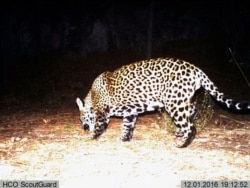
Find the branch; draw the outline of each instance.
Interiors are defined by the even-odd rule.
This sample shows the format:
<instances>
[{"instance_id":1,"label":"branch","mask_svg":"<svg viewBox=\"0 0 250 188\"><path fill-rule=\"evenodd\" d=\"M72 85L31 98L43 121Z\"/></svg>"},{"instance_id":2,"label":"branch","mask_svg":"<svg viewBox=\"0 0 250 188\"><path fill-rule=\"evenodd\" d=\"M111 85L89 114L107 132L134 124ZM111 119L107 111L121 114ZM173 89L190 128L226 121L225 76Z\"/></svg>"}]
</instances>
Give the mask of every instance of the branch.
<instances>
[{"instance_id":1,"label":"branch","mask_svg":"<svg viewBox=\"0 0 250 188\"><path fill-rule=\"evenodd\" d=\"M235 63L239 70L246 82L249 88L250 88L250 84L242 69L241 68L234 55L234 51L233 53L230 47L229 50L232 56L233 62Z\"/></svg>"}]
</instances>

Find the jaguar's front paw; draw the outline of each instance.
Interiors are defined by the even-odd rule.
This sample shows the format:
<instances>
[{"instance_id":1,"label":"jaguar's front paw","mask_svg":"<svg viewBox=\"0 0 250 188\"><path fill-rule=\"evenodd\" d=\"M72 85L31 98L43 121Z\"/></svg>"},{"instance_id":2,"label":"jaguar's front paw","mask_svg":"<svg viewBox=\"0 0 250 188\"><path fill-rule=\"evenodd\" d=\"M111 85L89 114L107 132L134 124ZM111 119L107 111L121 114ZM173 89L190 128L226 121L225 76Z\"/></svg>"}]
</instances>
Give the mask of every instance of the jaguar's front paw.
<instances>
[{"instance_id":1,"label":"jaguar's front paw","mask_svg":"<svg viewBox=\"0 0 250 188\"><path fill-rule=\"evenodd\" d=\"M121 139L123 142L130 141L132 137L129 135L123 135L121 138Z\"/></svg>"}]
</instances>

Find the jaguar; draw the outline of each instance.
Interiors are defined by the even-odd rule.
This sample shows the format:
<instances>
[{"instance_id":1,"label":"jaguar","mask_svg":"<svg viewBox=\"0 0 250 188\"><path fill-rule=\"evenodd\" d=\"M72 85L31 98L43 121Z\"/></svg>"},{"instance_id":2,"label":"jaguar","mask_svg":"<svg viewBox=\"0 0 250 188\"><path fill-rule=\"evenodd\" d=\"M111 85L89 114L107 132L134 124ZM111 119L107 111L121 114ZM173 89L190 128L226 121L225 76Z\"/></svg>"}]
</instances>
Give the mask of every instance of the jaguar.
<instances>
[{"instance_id":1,"label":"jaguar","mask_svg":"<svg viewBox=\"0 0 250 188\"><path fill-rule=\"evenodd\" d=\"M80 118L83 129L92 133L91 135L92 139L97 139L107 128L109 123L110 117L115 116L123 117L123 133L121 139L123 141L129 141L132 139L138 115L147 111L154 111L160 108L164 108L167 113L169 114L177 128L175 135L177 137L181 137L174 145L179 148L188 146L193 140L196 134L196 129L194 125L195 117L198 111L192 101L192 98L197 90L201 87L207 92L219 103L229 109L236 111L250 111L250 103L246 102L236 101L220 92L214 84L203 71L194 65L184 60L173 58L155 58L153 59L138 61L128 65L125 65L111 72L105 72L99 75L94 81L89 92L83 101L79 98L75 99L80 112Z\"/></svg>"}]
</instances>

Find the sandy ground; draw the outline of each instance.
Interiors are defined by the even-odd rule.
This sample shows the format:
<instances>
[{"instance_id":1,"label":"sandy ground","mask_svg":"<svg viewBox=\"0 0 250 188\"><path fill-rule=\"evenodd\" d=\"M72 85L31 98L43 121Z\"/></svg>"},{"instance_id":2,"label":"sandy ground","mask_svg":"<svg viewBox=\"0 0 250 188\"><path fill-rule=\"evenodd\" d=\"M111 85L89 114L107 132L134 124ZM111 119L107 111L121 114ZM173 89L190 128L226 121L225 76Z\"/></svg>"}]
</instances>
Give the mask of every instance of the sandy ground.
<instances>
[{"instance_id":1,"label":"sandy ground","mask_svg":"<svg viewBox=\"0 0 250 188\"><path fill-rule=\"evenodd\" d=\"M78 111L74 109L64 111L27 114L20 112L10 116L6 115L0 116L0 156L1 160L0 165L0 179L5 180L59 180L60 188L76 187L108 187L112 188L145 187L180 187L181 180L250 180L250 122L249 115L215 114L209 125L204 130L199 130L196 138L191 145L186 148L179 149L172 145L176 140L174 134L163 129L159 129L155 120L159 117L158 113L141 116L138 121L133 140L125 143L120 140L122 128L122 119L112 118L107 131L101 136L99 140L90 140L89 135L81 129L78 115ZM218 121L223 122L218 126Z\"/></svg>"}]
</instances>

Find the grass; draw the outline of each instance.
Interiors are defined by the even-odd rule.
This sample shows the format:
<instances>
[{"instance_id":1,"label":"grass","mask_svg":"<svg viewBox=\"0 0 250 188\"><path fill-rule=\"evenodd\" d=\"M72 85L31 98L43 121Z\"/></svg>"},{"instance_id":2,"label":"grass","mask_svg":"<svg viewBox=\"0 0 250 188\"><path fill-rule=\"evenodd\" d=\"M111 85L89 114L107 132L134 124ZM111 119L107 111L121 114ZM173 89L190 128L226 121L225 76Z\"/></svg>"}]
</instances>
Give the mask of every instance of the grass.
<instances>
[{"instance_id":1,"label":"grass","mask_svg":"<svg viewBox=\"0 0 250 188\"><path fill-rule=\"evenodd\" d=\"M196 105L201 107L199 107L199 113L197 118L195 122L194 123L195 126L201 129L203 129L207 126L213 115L214 111L213 109L214 103L210 95L206 92L202 92L202 94L198 95L196 100L196 104L200 101L201 101L200 105Z\"/></svg>"}]
</instances>

